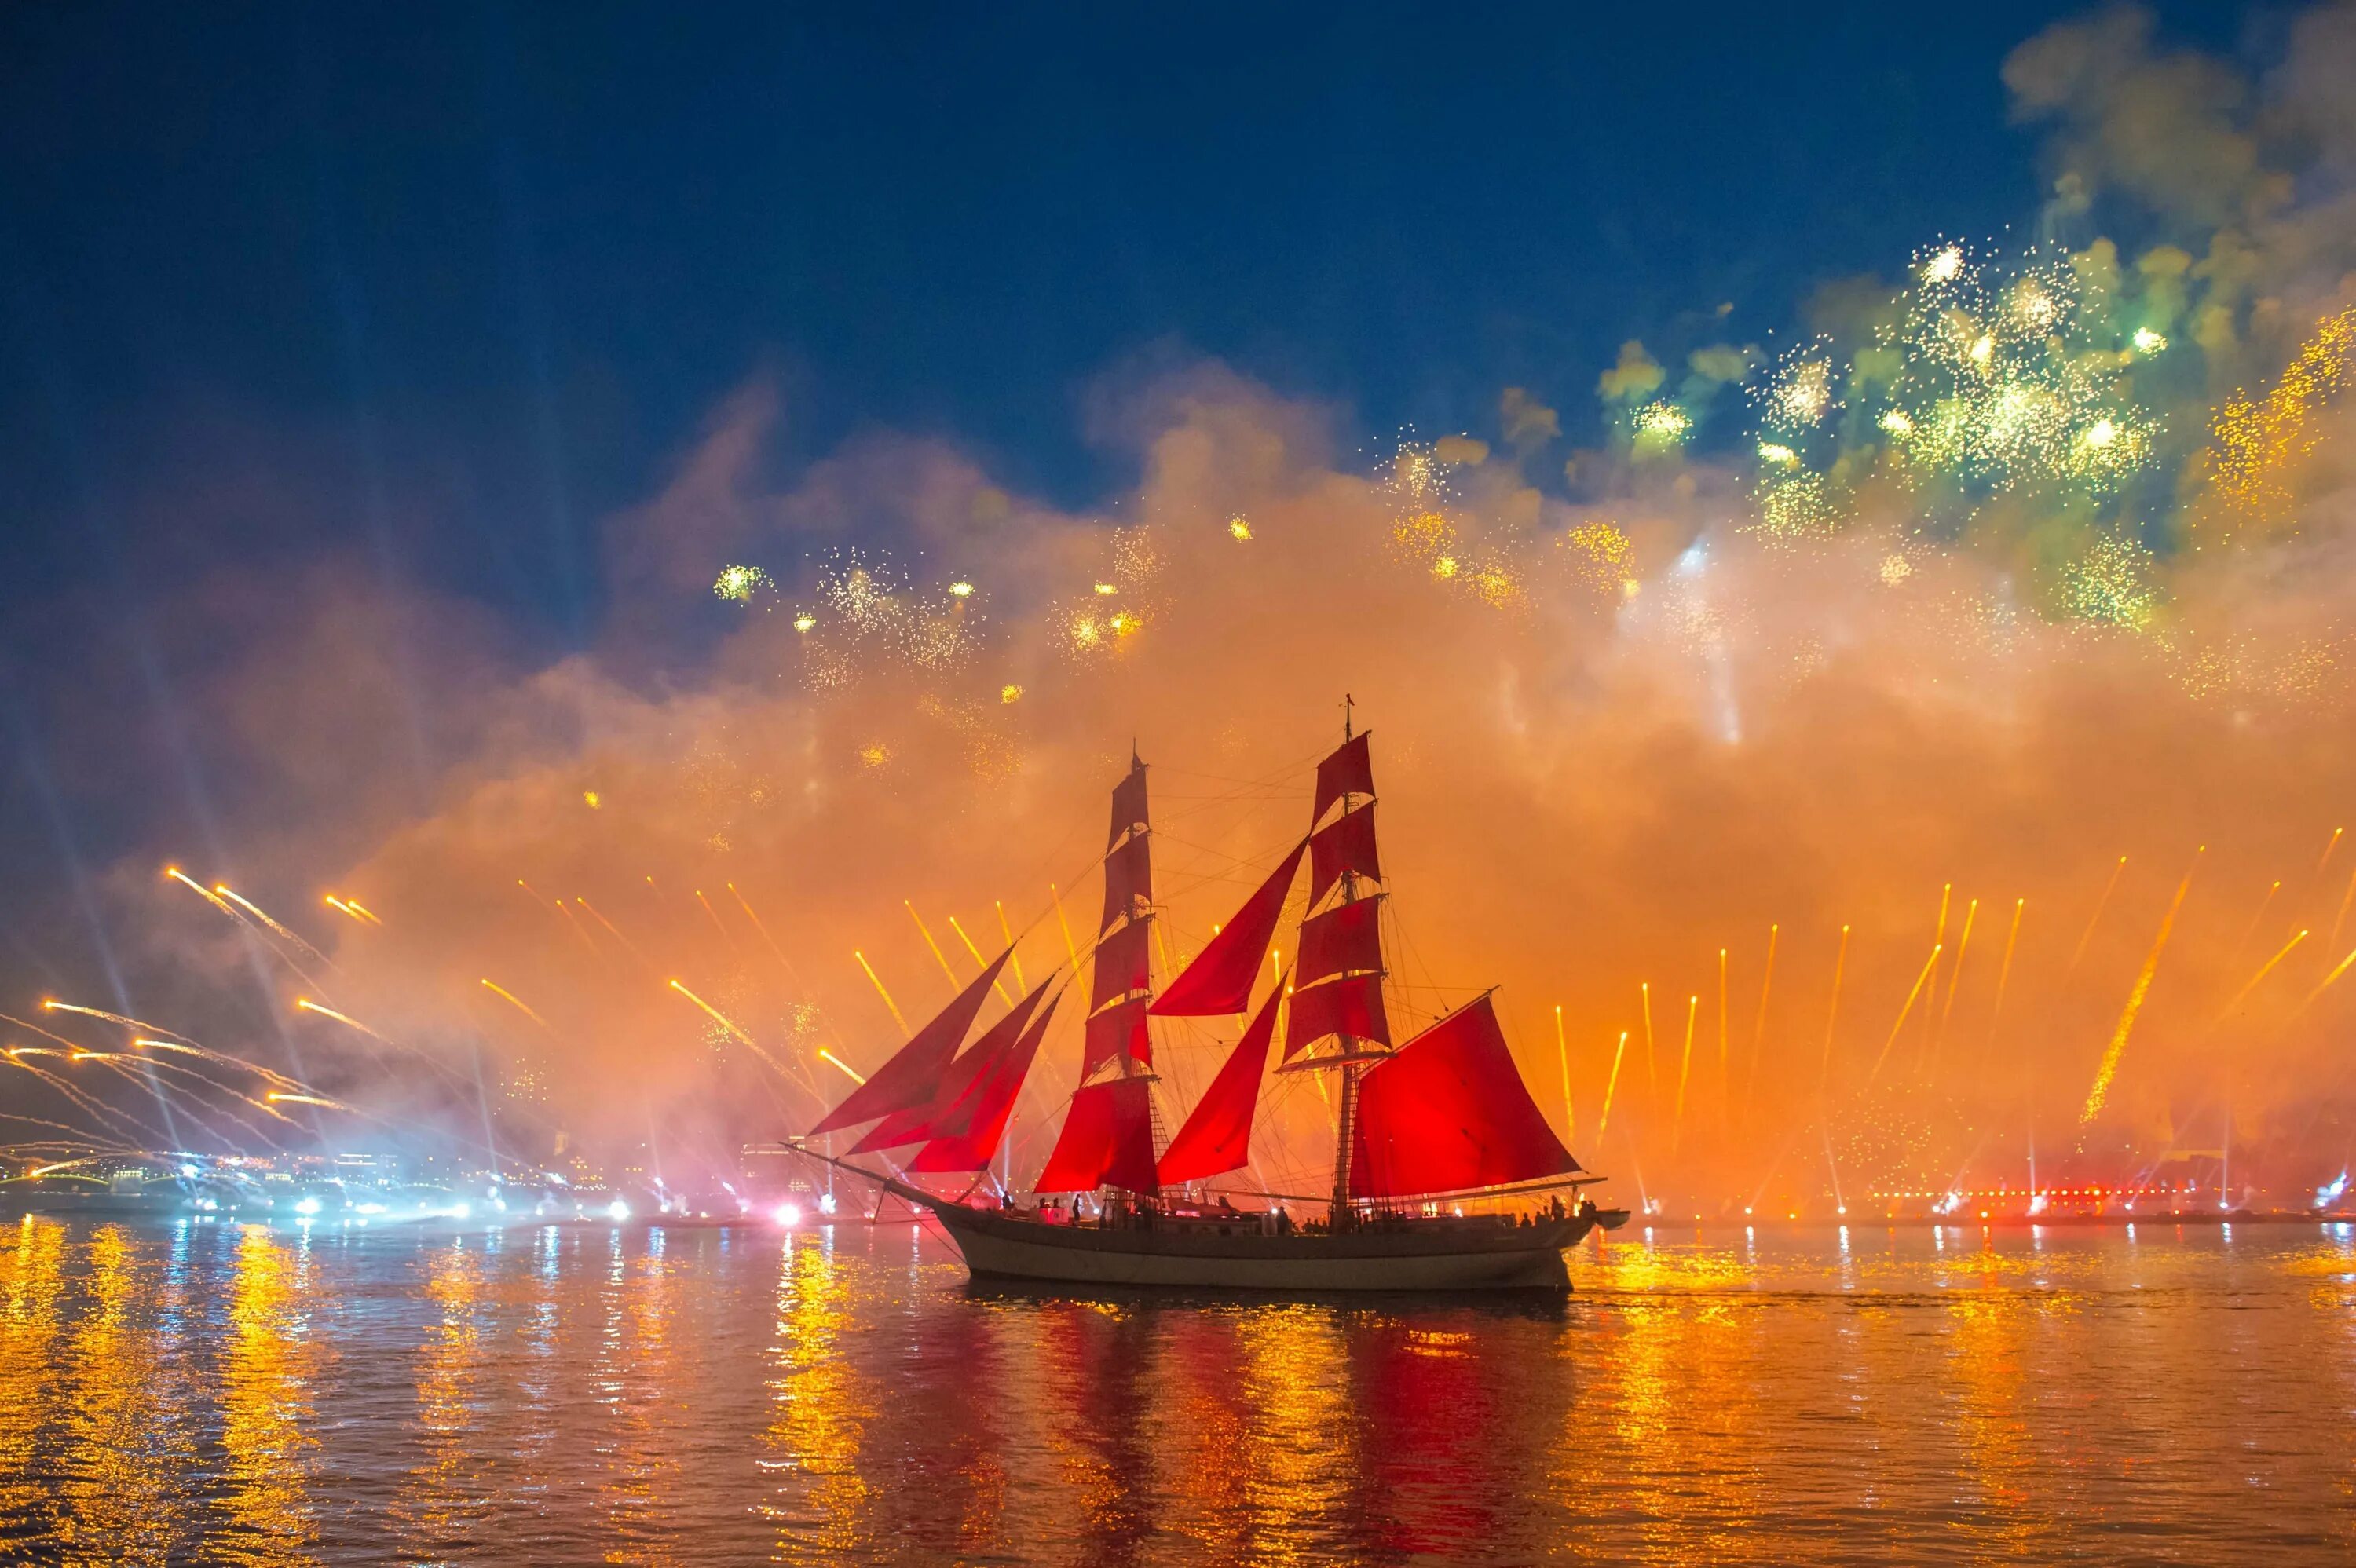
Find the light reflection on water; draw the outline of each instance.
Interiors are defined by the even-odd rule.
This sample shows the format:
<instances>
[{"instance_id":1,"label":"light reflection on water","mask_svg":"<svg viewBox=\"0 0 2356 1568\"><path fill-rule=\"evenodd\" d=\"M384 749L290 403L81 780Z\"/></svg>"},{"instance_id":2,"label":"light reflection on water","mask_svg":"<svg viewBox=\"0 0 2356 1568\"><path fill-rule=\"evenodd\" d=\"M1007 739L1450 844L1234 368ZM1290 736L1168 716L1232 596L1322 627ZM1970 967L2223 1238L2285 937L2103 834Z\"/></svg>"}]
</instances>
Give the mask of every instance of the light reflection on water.
<instances>
[{"instance_id":1,"label":"light reflection on water","mask_svg":"<svg viewBox=\"0 0 2356 1568\"><path fill-rule=\"evenodd\" d=\"M2311 1225L2078 1231L1654 1232L1580 1252L1574 1300L1190 1301L972 1288L951 1254L898 1225L800 1233L592 1229L410 1233L26 1221L0 1228L0 1560L55 1562L849 1562L1804 1561L2316 1560L2356 1546L2356 1234Z\"/></svg>"}]
</instances>

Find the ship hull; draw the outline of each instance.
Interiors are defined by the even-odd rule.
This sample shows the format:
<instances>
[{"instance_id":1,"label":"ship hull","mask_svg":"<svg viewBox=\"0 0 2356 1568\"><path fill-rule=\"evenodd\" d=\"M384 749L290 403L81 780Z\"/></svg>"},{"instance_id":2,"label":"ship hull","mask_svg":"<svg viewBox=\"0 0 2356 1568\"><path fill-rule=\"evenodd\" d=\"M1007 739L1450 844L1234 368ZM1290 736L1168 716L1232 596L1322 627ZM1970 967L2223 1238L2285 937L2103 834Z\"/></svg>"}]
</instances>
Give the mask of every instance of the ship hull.
<instances>
[{"instance_id":1,"label":"ship hull","mask_svg":"<svg viewBox=\"0 0 2356 1568\"><path fill-rule=\"evenodd\" d=\"M1424 1224L1327 1234L1262 1235L1252 1230L1226 1234L1202 1228L1138 1229L1046 1224L1031 1219L942 1204L933 1210L976 1278L1077 1285L1287 1292L1414 1292L1515 1289L1565 1290L1569 1283L1562 1252L1592 1228L1593 1219L1580 1215L1526 1227Z\"/></svg>"}]
</instances>

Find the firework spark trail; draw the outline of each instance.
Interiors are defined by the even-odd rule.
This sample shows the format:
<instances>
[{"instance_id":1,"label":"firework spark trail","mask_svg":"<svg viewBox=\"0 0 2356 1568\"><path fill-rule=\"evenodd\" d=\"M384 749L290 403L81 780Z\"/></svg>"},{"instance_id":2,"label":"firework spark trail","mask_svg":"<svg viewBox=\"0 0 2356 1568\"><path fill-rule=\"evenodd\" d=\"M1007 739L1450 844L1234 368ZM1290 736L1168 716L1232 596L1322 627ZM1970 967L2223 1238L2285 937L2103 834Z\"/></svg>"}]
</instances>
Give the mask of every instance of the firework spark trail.
<instances>
[{"instance_id":1,"label":"firework spark trail","mask_svg":"<svg viewBox=\"0 0 2356 1568\"><path fill-rule=\"evenodd\" d=\"M1935 1072L1948 1022L1954 1006L1976 920L1978 900L1974 898L1968 902L1965 919L1959 937L1954 962L1950 974L1945 1001L1933 1041L1933 1069Z\"/></svg>"},{"instance_id":2,"label":"firework spark trail","mask_svg":"<svg viewBox=\"0 0 2356 1568\"><path fill-rule=\"evenodd\" d=\"M534 902L553 909L563 922L594 957L598 955L598 950L594 943L562 900L546 898L521 879L517 879L517 885L525 891Z\"/></svg>"},{"instance_id":3,"label":"firework spark trail","mask_svg":"<svg viewBox=\"0 0 2356 1568\"><path fill-rule=\"evenodd\" d=\"M1565 1114L1565 1146L1576 1141L1576 1125L1561 1004L1557 1004L1554 1008L1555 1031L1557 1035L1559 1070Z\"/></svg>"},{"instance_id":4,"label":"firework spark trail","mask_svg":"<svg viewBox=\"0 0 2356 1568\"><path fill-rule=\"evenodd\" d=\"M853 956L868 977L894 1019L905 1037L913 1032L880 977L860 950L854 950Z\"/></svg>"},{"instance_id":5,"label":"firework spark trail","mask_svg":"<svg viewBox=\"0 0 2356 1568\"><path fill-rule=\"evenodd\" d=\"M1748 1126L1751 1109L1755 1102L1757 1077L1772 983L1780 927L1780 923L1771 923L1770 938L1763 969L1762 989L1754 1020L1754 1029L1746 1076L1744 1125Z\"/></svg>"},{"instance_id":6,"label":"firework spark trail","mask_svg":"<svg viewBox=\"0 0 2356 1568\"><path fill-rule=\"evenodd\" d=\"M330 893L323 896L323 905L337 910L358 924L380 926L382 922L356 902Z\"/></svg>"},{"instance_id":7,"label":"firework spark trail","mask_svg":"<svg viewBox=\"0 0 2356 1568\"><path fill-rule=\"evenodd\" d=\"M822 1059L837 1068L852 1080L855 1084L864 1085L868 1079L851 1067L825 1047L819 1047L817 1054Z\"/></svg>"},{"instance_id":8,"label":"firework spark trail","mask_svg":"<svg viewBox=\"0 0 2356 1568\"><path fill-rule=\"evenodd\" d=\"M1991 1011L1987 1042L1992 1047L1995 1040L2020 926L2025 911L2025 897L2017 899L2015 913L2010 923Z\"/></svg>"},{"instance_id":9,"label":"firework spark trail","mask_svg":"<svg viewBox=\"0 0 2356 1568\"><path fill-rule=\"evenodd\" d=\"M2211 1027L2223 1022L2233 1011L2292 951L2300 945L2311 933L2303 929L2297 933L2271 957L2254 975L2220 1010Z\"/></svg>"},{"instance_id":10,"label":"firework spark trail","mask_svg":"<svg viewBox=\"0 0 2356 1568\"><path fill-rule=\"evenodd\" d=\"M1718 981L1718 1047L1721 1132L1730 1117L1731 1099L1730 1051L1728 1027L1728 950L1722 946L1719 951Z\"/></svg>"},{"instance_id":11,"label":"firework spark trail","mask_svg":"<svg viewBox=\"0 0 2356 1568\"><path fill-rule=\"evenodd\" d=\"M121 1055L107 1053L109 1063L136 1062L148 1072L169 1072L219 1093L224 1094L262 1110L277 1120L293 1125L292 1119L230 1087L193 1070L172 1063L155 1061L143 1055ZM232 1111L221 1106L219 1111L276 1148L282 1147L263 1131ZM117 1066L128 1077L132 1076L129 1068Z\"/></svg>"},{"instance_id":12,"label":"firework spark trail","mask_svg":"<svg viewBox=\"0 0 2356 1568\"><path fill-rule=\"evenodd\" d=\"M1010 955L1010 964L1018 992L1027 993L1028 988L1018 955L1013 954L1015 940L1001 901L993 901L1004 941Z\"/></svg>"},{"instance_id":13,"label":"firework spark trail","mask_svg":"<svg viewBox=\"0 0 2356 1568\"><path fill-rule=\"evenodd\" d=\"M485 977L480 980L480 985L509 1003L544 1029L551 1028L544 1019L513 994L488 978Z\"/></svg>"},{"instance_id":14,"label":"firework spark trail","mask_svg":"<svg viewBox=\"0 0 2356 1568\"><path fill-rule=\"evenodd\" d=\"M646 970L650 976L658 973L644 954L619 931L617 927L584 897L576 896L574 901L599 922Z\"/></svg>"},{"instance_id":15,"label":"firework spark trail","mask_svg":"<svg viewBox=\"0 0 2356 1568\"><path fill-rule=\"evenodd\" d=\"M970 954L978 967L988 968L988 961L959 923L953 914L947 917L949 925ZM999 979L993 978L992 989L1005 1005L1014 1005ZM1163 950L1161 955L1165 972L1169 972L1171 967L1167 952ZM1158 948L1160 942L1160 922L1153 922L1153 930Z\"/></svg>"},{"instance_id":16,"label":"firework spark trail","mask_svg":"<svg viewBox=\"0 0 2356 1568\"><path fill-rule=\"evenodd\" d=\"M1823 1098L1828 1088L1829 1074L1844 974L1846 955L1851 928L1846 923L1841 930L1831 988L1820 1070L1819 1098Z\"/></svg>"},{"instance_id":17,"label":"firework spark trail","mask_svg":"<svg viewBox=\"0 0 2356 1568\"><path fill-rule=\"evenodd\" d=\"M2227 955L2223 966L2230 973L2261 923L2267 909L2282 886L2281 880L2276 880L2272 883L2248 923Z\"/></svg>"},{"instance_id":18,"label":"firework spark trail","mask_svg":"<svg viewBox=\"0 0 2356 1568\"><path fill-rule=\"evenodd\" d=\"M1598 1125L1597 1144L1600 1150L1608 1132L1608 1125L1617 1084L1629 1038L1629 1031L1623 1030L1620 1034L1610 1071Z\"/></svg>"},{"instance_id":19,"label":"firework spark trail","mask_svg":"<svg viewBox=\"0 0 2356 1568\"><path fill-rule=\"evenodd\" d=\"M345 900L344 904L347 909L372 926L382 927L385 922L364 905L353 900Z\"/></svg>"},{"instance_id":20,"label":"firework spark trail","mask_svg":"<svg viewBox=\"0 0 2356 1568\"><path fill-rule=\"evenodd\" d=\"M1905 999L1882 1051L1878 1056L1868 1076L1868 1084L1876 1081L1895 1043L1914 1003L1935 969L1944 944L1934 944Z\"/></svg>"},{"instance_id":21,"label":"firework spark trail","mask_svg":"<svg viewBox=\"0 0 2356 1568\"><path fill-rule=\"evenodd\" d=\"M71 1147L87 1147L89 1136L88 1129L73 1127L47 1119L11 1113L0 1113L0 1120L43 1127L62 1132L76 1142Z\"/></svg>"},{"instance_id":22,"label":"firework spark trail","mask_svg":"<svg viewBox=\"0 0 2356 1568\"><path fill-rule=\"evenodd\" d=\"M1642 982L1640 987L1648 1081L1648 1102L1656 1111L1658 1089L1657 1071L1653 1026L1649 1000L1649 982Z\"/></svg>"},{"instance_id":23,"label":"firework spark trail","mask_svg":"<svg viewBox=\"0 0 2356 1568\"><path fill-rule=\"evenodd\" d=\"M1059 892L1055 885L1051 883L1051 901L1054 904L1062 933L1067 948L1067 955L1073 970L1076 973L1079 962L1071 931L1061 902Z\"/></svg>"},{"instance_id":24,"label":"firework spark trail","mask_svg":"<svg viewBox=\"0 0 2356 1568\"><path fill-rule=\"evenodd\" d=\"M798 990L807 990L807 987L793 965L784 954L755 911L739 890L732 882L725 885L744 911L753 926L761 936L788 979Z\"/></svg>"},{"instance_id":25,"label":"firework spark trail","mask_svg":"<svg viewBox=\"0 0 2356 1568\"><path fill-rule=\"evenodd\" d=\"M88 1095L63 1076L37 1067L21 1059L27 1055L65 1055L39 1048L10 1047L5 1054L7 1061L55 1088L102 1125L144 1139L151 1136L168 1141L162 1133L125 1113L117 1113Z\"/></svg>"},{"instance_id":26,"label":"firework spark trail","mask_svg":"<svg viewBox=\"0 0 2356 1568\"><path fill-rule=\"evenodd\" d=\"M2187 870L2171 901L2153 944L2138 975L2099 1066L2094 1085L2079 1118L2081 1125L2090 1125L2102 1111L2132 1029L2148 991L2179 911L2188 892L2202 851L2196 851L2193 866Z\"/></svg>"},{"instance_id":27,"label":"firework spark trail","mask_svg":"<svg viewBox=\"0 0 2356 1568\"><path fill-rule=\"evenodd\" d=\"M415 1056L431 1067L461 1093L481 1092L479 1083L470 1082L435 1056L421 1048L391 1039L354 1018L305 997L297 997L295 1006L298 1010L316 1014L335 1020L392 1049ZM306 1092L307 1086L297 1085L297 1093ZM268 1097L275 1101L281 1097L274 1094Z\"/></svg>"},{"instance_id":28,"label":"firework spark trail","mask_svg":"<svg viewBox=\"0 0 2356 1568\"><path fill-rule=\"evenodd\" d=\"M2352 873L2348 889L2340 904L2326 942L2326 952L2335 948L2348 916L2351 901L2356 901L2356 873Z\"/></svg>"},{"instance_id":29,"label":"firework spark trail","mask_svg":"<svg viewBox=\"0 0 2356 1568\"><path fill-rule=\"evenodd\" d=\"M741 962L742 954L733 937L704 894L699 889L693 891L694 899L703 909L731 953Z\"/></svg>"},{"instance_id":30,"label":"firework spark trail","mask_svg":"<svg viewBox=\"0 0 2356 1568\"><path fill-rule=\"evenodd\" d=\"M904 899L904 906L908 912L926 946L936 959L952 987L953 995L963 988L943 952L914 908L911 901Z\"/></svg>"},{"instance_id":31,"label":"firework spark trail","mask_svg":"<svg viewBox=\"0 0 2356 1568\"><path fill-rule=\"evenodd\" d=\"M1683 1115L1698 1008L1698 994L1689 997L1688 1019L1686 1028L1673 1114L1671 1153L1675 1155L1681 1141Z\"/></svg>"},{"instance_id":32,"label":"firework spark trail","mask_svg":"<svg viewBox=\"0 0 2356 1568\"><path fill-rule=\"evenodd\" d=\"M85 1049L81 1043L69 1039L47 1029L14 1016L0 1013L0 1021L16 1024L70 1050ZM66 1011L83 1011L66 1005L45 1000L43 1008Z\"/></svg>"},{"instance_id":33,"label":"firework spark trail","mask_svg":"<svg viewBox=\"0 0 2356 1568\"><path fill-rule=\"evenodd\" d=\"M354 1018L306 997L297 997L295 1004L296 1009L320 1015L339 1022L390 1047L400 1048L398 1043Z\"/></svg>"},{"instance_id":34,"label":"firework spark trail","mask_svg":"<svg viewBox=\"0 0 2356 1568\"><path fill-rule=\"evenodd\" d=\"M682 996L718 1023L749 1050L763 1062L791 1083L798 1083L793 1074L745 1030L676 978L668 981L669 987ZM815 1084L809 1084L809 1088L815 1093Z\"/></svg>"},{"instance_id":35,"label":"firework spark trail","mask_svg":"<svg viewBox=\"0 0 2356 1568\"><path fill-rule=\"evenodd\" d=\"M306 1087L298 1081L255 1062L217 1051L192 1041L134 1036L131 1046L194 1056L218 1065L250 1073L268 1084L299 1091Z\"/></svg>"},{"instance_id":36,"label":"firework spark trail","mask_svg":"<svg viewBox=\"0 0 2356 1568\"><path fill-rule=\"evenodd\" d=\"M2317 863L2316 875L2319 878L2344 834L2344 828L2335 828Z\"/></svg>"},{"instance_id":37,"label":"firework spark trail","mask_svg":"<svg viewBox=\"0 0 2356 1568\"><path fill-rule=\"evenodd\" d=\"M1924 1022L1915 1058L1916 1073L1919 1078L1927 1069L1936 1016L1933 1005L1938 995L1940 970L1936 955L1945 944L1951 905L1952 883L1943 885L1934 938L1934 957L1924 1006Z\"/></svg>"},{"instance_id":38,"label":"firework spark trail","mask_svg":"<svg viewBox=\"0 0 2356 1568\"><path fill-rule=\"evenodd\" d=\"M295 973L307 986L324 992L326 987L277 943L272 940L265 927L248 918L236 903L197 882L176 867L167 867L164 874L189 888L258 941L261 946Z\"/></svg>"},{"instance_id":39,"label":"firework spark trail","mask_svg":"<svg viewBox=\"0 0 2356 1568\"><path fill-rule=\"evenodd\" d=\"M266 1096L274 1103L301 1104L334 1110L357 1115L364 1115L349 1105L327 1097L281 1092L274 1092Z\"/></svg>"},{"instance_id":40,"label":"firework spark trail","mask_svg":"<svg viewBox=\"0 0 2356 1568\"><path fill-rule=\"evenodd\" d=\"M2342 958L2302 1000L2293 1013L2294 1018L2302 1013L2356 963L2356 951L2352 951Z\"/></svg>"},{"instance_id":41,"label":"firework spark trail","mask_svg":"<svg viewBox=\"0 0 2356 1568\"><path fill-rule=\"evenodd\" d=\"M2065 978L2074 972L2084 954L2104 910L2127 862L2127 857L2123 855L2119 859L2098 901L2092 916L2065 971Z\"/></svg>"},{"instance_id":42,"label":"firework spark trail","mask_svg":"<svg viewBox=\"0 0 2356 1568\"><path fill-rule=\"evenodd\" d=\"M152 1035L133 1040L134 1046L146 1046L194 1055L293 1089L303 1087L298 1082L257 1062L213 1050L186 1035L155 1023L111 1011L46 998L42 1004L45 1009L95 1018L120 1025L134 1031L149 1030ZM47 1036L80 1050L80 1045L55 1034Z\"/></svg>"},{"instance_id":43,"label":"firework spark trail","mask_svg":"<svg viewBox=\"0 0 2356 1568\"><path fill-rule=\"evenodd\" d=\"M240 1147L235 1140L226 1136L200 1112L193 1095L184 1091L173 1092L155 1081L143 1083L125 1061L139 1061L142 1067L152 1070L162 1065L117 1053L84 1051L70 1058L74 1062L93 1061L102 1070L113 1072L125 1081L174 1102L179 1116L226 1149L234 1150Z\"/></svg>"},{"instance_id":44,"label":"firework spark trail","mask_svg":"<svg viewBox=\"0 0 2356 1568\"><path fill-rule=\"evenodd\" d=\"M214 891L221 896L231 901L261 921L268 929L331 969L337 967L327 956L297 933L270 915L254 903L223 884L216 883Z\"/></svg>"}]
</instances>

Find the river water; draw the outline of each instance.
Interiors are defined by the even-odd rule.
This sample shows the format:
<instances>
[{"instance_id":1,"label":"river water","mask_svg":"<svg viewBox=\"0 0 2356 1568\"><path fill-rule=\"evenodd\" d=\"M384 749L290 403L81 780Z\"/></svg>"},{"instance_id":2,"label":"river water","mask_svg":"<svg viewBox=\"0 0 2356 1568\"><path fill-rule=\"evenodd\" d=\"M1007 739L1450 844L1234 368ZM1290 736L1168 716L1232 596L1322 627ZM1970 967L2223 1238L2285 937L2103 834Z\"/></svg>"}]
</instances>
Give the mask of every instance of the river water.
<instances>
[{"instance_id":1,"label":"river water","mask_svg":"<svg viewBox=\"0 0 2356 1568\"><path fill-rule=\"evenodd\" d=\"M1756 1562L2344 1561L2356 1552L2356 1232L2316 1225L2083 1230L1628 1232L1575 1253L1570 1300L1201 1301L981 1291L941 1244L904 1223L811 1232L588 1227L452 1232L26 1221L0 1229L0 1562L711 1563Z\"/></svg>"}]
</instances>

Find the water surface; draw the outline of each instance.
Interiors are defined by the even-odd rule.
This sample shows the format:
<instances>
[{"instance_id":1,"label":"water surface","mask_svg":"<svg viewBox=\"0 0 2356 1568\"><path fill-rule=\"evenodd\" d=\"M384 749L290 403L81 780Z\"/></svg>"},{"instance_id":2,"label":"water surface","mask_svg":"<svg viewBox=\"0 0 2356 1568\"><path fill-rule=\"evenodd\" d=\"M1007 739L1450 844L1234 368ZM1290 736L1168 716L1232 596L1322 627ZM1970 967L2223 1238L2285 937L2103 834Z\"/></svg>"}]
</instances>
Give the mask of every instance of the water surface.
<instances>
[{"instance_id":1,"label":"water surface","mask_svg":"<svg viewBox=\"0 0 2356 1568\"><path fill-rule=\"evenodd\" d=\"M0 1560L47 1563L1374 1562L2343 1561L2356 1551L2356 1232L2310 1225L2024 1232L1630 1232L1573 1256L1579 1295L1567 1301L1185 1301L978 1291L946 1248L904 1224L809 1233L593 1228L453 1232L29 1221L0 1229Z\"/></svg>"}]
</instances>

